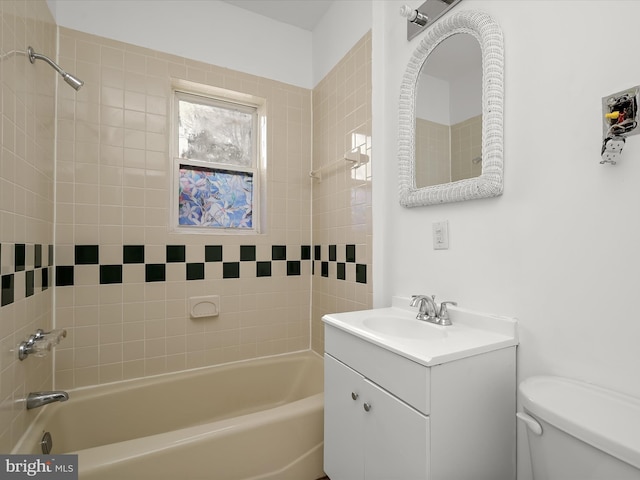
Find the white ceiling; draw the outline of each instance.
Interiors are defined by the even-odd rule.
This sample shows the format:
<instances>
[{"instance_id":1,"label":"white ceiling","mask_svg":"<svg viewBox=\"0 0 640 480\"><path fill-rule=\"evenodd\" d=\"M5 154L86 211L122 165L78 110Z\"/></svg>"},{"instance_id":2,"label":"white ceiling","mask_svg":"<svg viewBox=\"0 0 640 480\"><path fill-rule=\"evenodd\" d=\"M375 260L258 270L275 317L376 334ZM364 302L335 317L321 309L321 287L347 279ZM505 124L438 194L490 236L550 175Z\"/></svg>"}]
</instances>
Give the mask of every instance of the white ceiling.
<instances>
[{"instance_id":1,"label":"white ceiling","mask_svg":"<svg viewBox=\"0 0 640 480\"><path fill-rule=\"evenodd\" d=\"M334 0L222 0L227 3L253 12L281 22L289 24L312 32L318 22L330 7Z\"/></svg>"}]
</instances>

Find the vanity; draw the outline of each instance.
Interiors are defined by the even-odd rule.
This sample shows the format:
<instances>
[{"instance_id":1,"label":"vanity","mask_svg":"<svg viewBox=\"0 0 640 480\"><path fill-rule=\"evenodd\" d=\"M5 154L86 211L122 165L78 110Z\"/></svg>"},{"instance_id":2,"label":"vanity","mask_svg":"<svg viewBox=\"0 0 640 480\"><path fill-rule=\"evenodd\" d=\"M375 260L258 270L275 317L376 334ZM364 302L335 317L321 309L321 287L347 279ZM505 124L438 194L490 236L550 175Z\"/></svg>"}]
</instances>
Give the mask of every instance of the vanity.
<instances>
[{"instance_id":1,"label":"vanity","mask_svg":"<svg viewBox=\"0 0 640 480\"><path fill-rule=\"evenodd\" d=\"M516 473L516 320L449 307L452 326L439 326L416 319L417 309L409 306L410 298L394 297L390 308L325 315L325 417L324 470L331 480L514 480Z\"/></svg>"}]
</instances>

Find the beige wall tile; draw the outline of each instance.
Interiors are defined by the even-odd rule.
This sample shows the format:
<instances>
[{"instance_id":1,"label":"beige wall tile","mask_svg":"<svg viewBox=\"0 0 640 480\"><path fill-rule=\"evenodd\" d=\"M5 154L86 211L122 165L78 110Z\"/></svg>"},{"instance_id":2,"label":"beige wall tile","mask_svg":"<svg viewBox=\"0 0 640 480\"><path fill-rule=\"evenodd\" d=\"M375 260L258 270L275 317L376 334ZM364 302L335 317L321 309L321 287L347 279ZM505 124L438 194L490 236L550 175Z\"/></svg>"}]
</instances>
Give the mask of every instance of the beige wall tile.
<instances>
[{"instance_id":1,"label":"beige wall tile","mask_svg":"<svg viewBox=\"0 0 640 480\"><path fill-rule=\"evenodd\" d=\"M370 32L360 40L316 87L313 92L313 169L326 168L322 173L322 181L314 180L312 198L313 211L312 224L313 237L312 246L321 246L321 260L314 260L314 268L312 298L312 321L310 327L313 349L321 353L324 349L324 336L321 318L325 313L371 308L372 294L370 243L371 235L371 174L368 164L352 170L347 163L341 163L345 153L359 146L360 153L371 158L371 36ZM346 256L347 245L355 245L355 261L347 261ZM356 277L356 264L360 265L359 269L366 270L366 277ZM336 252L335 260L329 257L329 245L335 246ZM338 277L340 263L344 266L344 279ZM323 277L323 263L326 263L328 277Z\"/></svg>"},{"instance_id":2,"label":"beige wall tile","mask_svg":"<svg viewBox=\"0 0 640 480\"><path fill-rule=\"evenodd\" d=\"M2 57L0 64L0 85L2 97L2 114L0 118L2 145L0 156L0 242L3 275L14 275L14 299L0 307L0 408L0 444L5 452L11 450L33 417L24 410L12 407L22 400L27 392L50 389L52 385L52 368L51 357L39 358L33 357L20 362L13 353L18 343L39 328L50 329L52 325L52 310L53 288L42 290L42 270L48 263L36 268L34 260L35 245L41 245L45 260L49 245L53 245L54 131L53 127L55 106L55 73L43 62L29 63L24 54L29 44L39 53L55 58L56 27L45 1L22 1L0 2L0 50ZM26 246L25 270L34 272L35 281L33 295L26 296L26 271L16 272L13 257L15 243ZM72 104L61 98L62 136L73 140L74 131ZM53 280L53 268L48 268L49 280ZM33 100L38 98L38 109L34 108ZM62 142L61 151L68 153Z\"/></svg>"},{"instance_id":3,"label":"beige wall tile","mask_svg":"<svg viewBox=\"0 0 640 480\"><path fill-rule=\"evenodd\" d=\"M59 32L59 52L55 52L56 27L43 0L10 2L31 13L17 20L15 8L0 7L3 25L14 26L25 18L45 18L38 27L46 34L36 50L56 59L86 82L77 93L63 84L55 97L54 76L45 64L18 65L25 58L13 58L0 64L3 102L3 160L0 175L3 206L0 210L0 241L4 255L15 243L56 245L56 266L74 266L74 286L50 288L0 308L0 345L12 344L35 328L52 326L52 300L55 290L58 326L68 327L69 335L57 353L55 388L70 388L309 348L323 350L321 315L329 311L368 308L371 304L371 168L367 165L354 170L341 166L319 183L307 177L313 167L331 163L355 146L371 158L371 36L367 34L313 91L63 28ZM170 103L169 76L264 97L269 121L267 157L265 233L258 236L223 235L178 235L168 230ZM0 402L13 402L15 393L53 387L51 359L38 359L25 365L24 375L10 375L16 360L0 355ZM166 263L166 245L186 245L188 262L204 263L205 280L185 281L185 263L166 265L166 282L145 283L145 264L123 264L122 245L145 245L145 263ZM212 293L221 295L220 316L195 320L188 315L187 298ZM330 278L321 277L321 263L301 259L300 245L310 246L312 259L315 245L321 245L326 262L329 245L336 245L337 261L345 264L345 280L337 280L337 262L329 261ZM204 245L223 245L224 262L240 262L240 279L223 279L223 262L204 262ZM28 420L24 413L16 413L9 423L0 422L0 445L13 445ZM32 85L40 99L51 98L51 107L32 112L15 92L21 84ZM256 245L256 261L272 261L271 277L257 277L255 262L240 261L240 245ZM99 245L99 265L75 265L74 245ZM122 284L100 285L100 265L122 265ZM287 246L287 260L301 260L300 275L288 275L287 261L272 260L272 245ZM23 34L4 30L1 51L26 48ZM55 99L58 103L57 138L54 143L53 130L30 132L26 125L52 125ZM58 225L53 229L54 144L57 152ZM367 268L367 283L356 282L356 264ZM17 274L16 294L24 297L24 272ZM355 262L347 261L347 246L355 245ZM51 83L26 81L36 75L44 75ZM25 159L28 151L39 151L32 164ZM25 316L26 310L41 312L35 318ZM23 325L17 319L30 318Z\"/></svg>"},{"instance_id":4,"label":"beige wall tile","mask_svg":"<svg viewBox=\"0 0 640 480\"><path fill-rule=\"evenodd\" d=\"M73 246L66 231L74 231L73 240L100 245L100 265L121 264L121 245L145 245L145 263L166 263L166 245L186 245L188 262L204 263L204 245L224 245L224 262L239 262L241 245L258 245L256 261L271 261L271 245L287 245L289 259L300 260L300 245L311 245L310 182L307 175L311 167L311 91L67 29L60 28L60 56L81 67L88 80L76 98L66 95L59 99L67 113L58 120L62 133L59 154L67 152L65 186L75 194L59 207L67 228L56 233L70 248L68 254L60 257L61 265L73 265ZM240 279L224 279L222 262L205 262L205 280L185 281L186 263L165 264L166 282L145 283L145 265L123 264L121 296L110 300L102 292L88 308L99 308L98 321L76 320L74 328L100 328L99 343L84 347L81 365L69 372L68 361L60 371L69 387L176 370L309 346L310 260L302 260L301 276L287 277L287 262L273 261L271 277L257 278L255 262L240 262ZM168 232L168 200L170 193L169 126L170 76L264 96L269 117L268 169L266 183L268 213L264 233L259 236L221 235L180 235ZM222 311L219 317L194 320L187 312L187 298L212 293L221 295ZM99 286L99 265L76 265L76 286L58 288L60 294ZM243 317L251 317L263 330L265 346L260 349L256 342L241 341L239 326ZM278 323L271 314L262 314L263 309L283 305L291 288L301 296L302 308L278 311ZM241 293L264 292L267 305L242 304ZM217 332L209 343L203 340L206 330ZM120 314L104 307L120 308Z\"/></svg>"},{"instance_id":5,"label":"beige wall tile","mask_svg":"<svg viewBox=\"0 0 640 480\"><path fill-rule=\"evenodd\" d=\"M451 153L452 179L453 181L471 178L475 177L481 174L481 161L473 161L482 155L481 137L482 133L482 115L478 115L457 124L451 126Z\"/></svg>"}]
</instances>

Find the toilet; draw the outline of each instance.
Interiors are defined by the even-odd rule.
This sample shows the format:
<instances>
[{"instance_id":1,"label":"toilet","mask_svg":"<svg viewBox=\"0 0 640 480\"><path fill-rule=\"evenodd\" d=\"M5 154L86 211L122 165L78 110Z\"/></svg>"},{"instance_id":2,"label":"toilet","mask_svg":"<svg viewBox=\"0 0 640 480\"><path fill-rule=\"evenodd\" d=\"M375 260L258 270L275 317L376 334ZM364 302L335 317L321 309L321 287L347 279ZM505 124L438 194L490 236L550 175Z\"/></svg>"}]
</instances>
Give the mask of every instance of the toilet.
<instances>
[{"instance_id":1,"label":"toilet","mask_svg":"<svg viewBox=\"0 0 640 480\"><path fill-rule=\"evenodd\" d=\"M524 381L518 386L524 411L516 415L526 426L534 480L640 480L640 399L618 393L590 384L566 378L549 376L535 376Z\"/></svg>"}]
</instances>

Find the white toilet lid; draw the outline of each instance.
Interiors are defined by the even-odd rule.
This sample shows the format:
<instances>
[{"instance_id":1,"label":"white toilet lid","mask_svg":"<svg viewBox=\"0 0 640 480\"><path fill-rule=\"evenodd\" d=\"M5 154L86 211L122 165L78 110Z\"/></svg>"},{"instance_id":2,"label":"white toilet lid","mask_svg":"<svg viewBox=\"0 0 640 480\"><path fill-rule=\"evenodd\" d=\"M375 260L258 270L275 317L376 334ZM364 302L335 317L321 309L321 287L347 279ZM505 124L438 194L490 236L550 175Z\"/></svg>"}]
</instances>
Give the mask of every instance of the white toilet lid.
<instances>
[{"instance_id":1,"label":"white toilet lid","mask_svg":"<svg viewBox=\"0 0 640 480\"><path fill-rule=\"evenodd\" d=\"M571 379L551 376L536 376L523 381L519 387L523 405L529 413L565 432L611 455L640 469L640 399L605 389L601 387Z\"/></svg>"}]
</instances>

